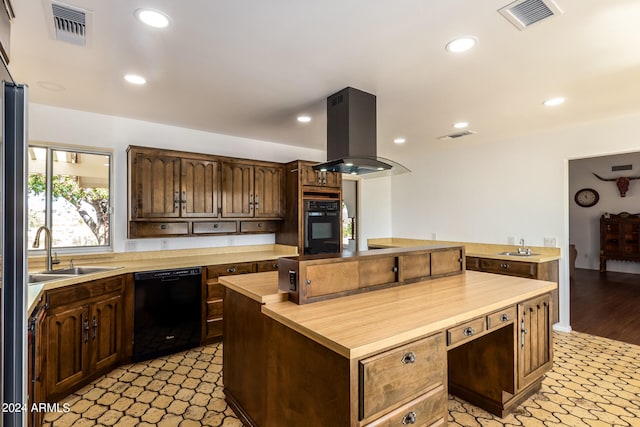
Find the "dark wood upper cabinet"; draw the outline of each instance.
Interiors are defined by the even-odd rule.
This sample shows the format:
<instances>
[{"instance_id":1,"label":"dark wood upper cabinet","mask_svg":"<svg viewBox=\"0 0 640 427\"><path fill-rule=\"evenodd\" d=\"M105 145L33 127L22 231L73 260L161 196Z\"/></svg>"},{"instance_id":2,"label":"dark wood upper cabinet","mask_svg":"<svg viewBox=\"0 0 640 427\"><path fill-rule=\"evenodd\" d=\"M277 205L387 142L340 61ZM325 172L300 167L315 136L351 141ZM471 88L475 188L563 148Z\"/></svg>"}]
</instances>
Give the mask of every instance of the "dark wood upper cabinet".
<instances>
[{"instance_id":1,"label":"dark wood upper cabinet","mask_svg":"<svg viewBox=\"0 0 640 427\"><path fill-rule=\"evenodd\" d=\"M187 217L216 217L220 211L220 162L209 160L190 159L186 158L181 160L182 185L181 200L181 208L182 216Z\"/></svg>"},{"instance_id":2,"label":"dark wood upper cabinet","mask_svg":"<svg viewBox=\"0 0 640 427\"><path fill-rule=\"evenodd\" d=\"M130 158L130 204L131 210L130 214L132 219L153 218L174 218L180 216L180 158L143 151L135 151Z\"/></svg>"},{"instance_id":3,"label":"dark wood upper cabinet","mask_svg":"<svg viewBox=\"0 0 640 427\"><path fill-rule=\"evenodd\" d=\"M212 155L130 146L128 150L129 210L128 238L153 237L170 237L243 233L272 233L279 229L278 221L262 221L283 219L285 214L285 199L284 164L216 156ZM261 220L260 224L252 224L256 220Z\"/></svg>"},{"instance_id":4,"label":"dark wood upper cabinet","mask_svg":"<svg viewBox=\"0 0 640 427\"><path fill-rule=\"evenodd\" d=\"M281 166L255 166L254 180L254 216L264 218L279 218L284 216L285 207L284 192L284 168Z\"/></svg>"},{"instance_id":5,"label":"dark wood upper cabinet","mask_svg":"<svg viewBox=\"0 0 640 427\"><path fill-rule=\"evenodd\" d=\"M254 165L246 163L222 162L222 217L254 217Z\"/></svg>"}]
</instances>

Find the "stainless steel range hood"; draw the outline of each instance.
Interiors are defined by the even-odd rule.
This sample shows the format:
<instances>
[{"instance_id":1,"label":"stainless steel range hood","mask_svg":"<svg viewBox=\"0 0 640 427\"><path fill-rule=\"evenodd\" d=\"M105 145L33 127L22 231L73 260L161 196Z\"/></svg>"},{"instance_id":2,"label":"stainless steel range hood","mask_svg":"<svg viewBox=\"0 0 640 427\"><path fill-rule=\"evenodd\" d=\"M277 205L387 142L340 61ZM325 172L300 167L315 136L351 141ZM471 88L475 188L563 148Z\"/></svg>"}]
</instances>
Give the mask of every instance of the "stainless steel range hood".
<instances>
[{"instance_id":1,"label":"stainless steel range hood","mask_svg":"<svg viewBox=\"0 0 640 427\"><path fill-rule=\"evenodd\" d=\"M410 172L407 168L393 161L377 156L376 121L376 96L351 87L347 87L327 98L327 162L313 166L315 170L338 172L358 175L367 174L367 178Z\"/></svg>"}]
</instances>

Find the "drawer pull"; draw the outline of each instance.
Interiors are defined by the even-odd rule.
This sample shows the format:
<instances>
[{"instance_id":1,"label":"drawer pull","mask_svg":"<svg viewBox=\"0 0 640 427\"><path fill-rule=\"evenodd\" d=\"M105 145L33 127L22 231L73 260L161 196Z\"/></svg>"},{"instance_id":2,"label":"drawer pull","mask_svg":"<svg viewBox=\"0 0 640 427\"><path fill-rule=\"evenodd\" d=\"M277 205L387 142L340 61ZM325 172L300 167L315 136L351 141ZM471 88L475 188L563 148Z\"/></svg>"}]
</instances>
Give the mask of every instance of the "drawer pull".
<instances>
[{"instance_id":1,"label":"drawer pull","mask_svg":"<svg viewBox=\"0 0 640 427\"><path fill-rule=\"evenodd\" d=\"M464 329L463 334L465 337L469 337L474 335L475 334L475 330L471 327L468 327Z\"/></svg>"},{"instance_id":2,"label":"drawer pull","mask_svg":"<svg viewBox=\"0 0 640 427\"><path fill-rule=\"evenodd\" d=\"M505 313L503 314L502 314L500 318L501 322L506 322L510 320L509 317L510 316L506 313Z\"/></svg>"},{"instance_id":3,"label":"drawer pull","mask_svg":"<svg viewBox=\"0 0 640 427\"><path fill-rule=\"evenodd\" d=\"M398 267L393 266L395 267L392 268L392 272L397 273L398 271Z\"/></svg>"},{"instance_id":4,"label":"drawer pull","mask_svg":"<svg viewBox=\"0 0 640 427\"><path fill-rule=\"evenodd\" d=\"M235 267L231 267L227 269L227 272L230 273L234 273L236 272L236 268Z\"/></svg>"},{"instance_id":5,"label":"drawer pull","mask_svg":"<svg viewBox=\"0 0 640 427\"><path fill-rule=\"evenodd\" d=\"M263 227L263 223L259 223L258 222L257 227L262 228Z\"/></svg>"},{"instance_id":6,"label":"drawer pull","mask_svg":"<svg viewBox=\"0 0 640 427\"><path fill-rule=\"evenodd\" d=\"M416 359L416 356L414 352L408 352L404 354L401 360L402 362L402 364L407 364L414 363Z\"/></svg>"},{"instance_id":7,"label":"drawer pull","mask_svg":"<svg viewBox=\"0 0 640 427\"><path fill-rule=\"evenodd\" d=\"M214 224L213 227L215 229L219 228L219 224Z\"/></svg>"},{"instance_id":8,"label":"drawer pull","mask_svg":"<svg viewBox=\"0 0 640 427\"><path fill-rule=\"evenodd\" d=\"M160 224L160 229L165 230L167 229L167 225L166 224L162 224L161 226Z\"/></svg>"},{"instance_id":9,"label":"drawer pull","mask_svg":"<svg viewBox=\"0 0 640 427\"><path fill-rule=\"evenodd\" d=\"M509 264L507 263L504 263L500 264L500 267L506 269L510 268L509 267Z\"/></svg>"},{"instance_id":10,"label":"drawer pull","mask_svg":"<svg viewBox=\"0 0 640 427\"><path fill-rule=\"evenodd\" d=\"M416 422L416 413L413 411L412 411L403 416L402 423L404 425L415 424Z\"/></svg>"}]
</instances>

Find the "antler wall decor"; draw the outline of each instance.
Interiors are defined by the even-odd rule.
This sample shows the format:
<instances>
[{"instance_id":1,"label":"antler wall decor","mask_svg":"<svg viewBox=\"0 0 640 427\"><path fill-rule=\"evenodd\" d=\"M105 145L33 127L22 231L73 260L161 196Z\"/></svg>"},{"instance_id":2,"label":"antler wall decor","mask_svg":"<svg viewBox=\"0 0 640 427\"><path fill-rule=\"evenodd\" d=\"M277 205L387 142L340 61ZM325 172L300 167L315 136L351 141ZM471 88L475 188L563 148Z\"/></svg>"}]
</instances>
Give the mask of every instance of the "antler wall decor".
<instances>
[{"instance_id":1,"label":"antler wall decor","mask_svg":"<svg viewBox=\"0 0 640 427\"><path fill-rule=\"evenodd\" d=\"M630 181L633 180L640 179L640 176L636 177L629 177L607 178L603 178L595 173L593 173L597 178L603 181L612 181L616 182L616 184L619 190L621 197L625 197L628 190Z\"/></svg>"}]
</instances>

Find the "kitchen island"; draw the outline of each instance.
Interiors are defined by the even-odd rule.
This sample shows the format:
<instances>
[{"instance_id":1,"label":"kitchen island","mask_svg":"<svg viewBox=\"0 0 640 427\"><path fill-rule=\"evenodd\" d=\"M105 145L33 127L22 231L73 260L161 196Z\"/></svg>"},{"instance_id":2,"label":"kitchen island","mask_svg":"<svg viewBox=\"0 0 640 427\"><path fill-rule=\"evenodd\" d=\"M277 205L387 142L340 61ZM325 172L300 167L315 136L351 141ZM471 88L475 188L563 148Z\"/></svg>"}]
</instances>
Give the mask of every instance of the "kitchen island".
<instances>
[{"instance_id":1,"label":"kitchen island","mask_svg":"<svg viewBox=\"0 0 640 427\"><path fill-rule=\"evenodd\" d=\"M227 401L245 425L266 427L288 425L322 426L445 425L447 417L447 391L503 417L539 388L544 374L552 364L551 321L551 293L556 287L556 283L470 271L461 274L302 305L288 301L288 294L278 290L278 275L274 272L220 278L220 283L226 286L224 305L224 382Z\"/></svg>"}]
</instances>

